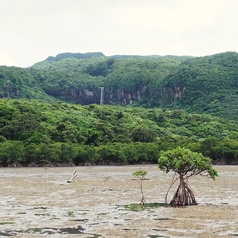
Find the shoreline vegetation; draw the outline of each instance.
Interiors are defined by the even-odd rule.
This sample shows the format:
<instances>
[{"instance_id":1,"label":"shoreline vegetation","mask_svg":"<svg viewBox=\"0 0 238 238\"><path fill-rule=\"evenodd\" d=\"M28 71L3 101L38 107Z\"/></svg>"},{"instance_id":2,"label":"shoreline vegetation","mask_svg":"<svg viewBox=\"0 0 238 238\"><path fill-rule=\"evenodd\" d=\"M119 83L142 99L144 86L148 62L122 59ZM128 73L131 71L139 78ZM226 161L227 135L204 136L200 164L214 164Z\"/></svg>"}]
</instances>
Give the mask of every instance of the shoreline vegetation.
<instances>
[{"instance_id":1,"label":"shoreline vegetation","mask_svg":"<svg viewBox=\"0 0 238 238\"><path fill-rule=\"evenodd\" d=\"M23 164L15 163L4 166L0 165L0 168L8 168L6 167L12 168L35 167L35 168L40 167L44 168L57 167L81 167L100 166L116 166L120 167L121 166L140 165L153 165L158 163L147 162L133 163L135 164L127 163L111 163L113 162L105 163L102 162L97 164L87 161L85 163L77 164L77 165L73 163L57 163L39 164L34 163L28 164ZM216 162L218 163L212 163L212 165L219 166L226 166L224 165L230 166L234 166L238 165L238 161L237 163L230 164L226 164L221 162Z\"/></svg>"},{"instance_id":2,"label":"shoreline vegetation","mask_svg":"<svg viewBox=\"0 0 238 238\"><path fill-rule=\"evenodd\" d=\"M238 125L235 121L231 121L205 114L190 114L182 110L154 109L148 109L136 107L127 107L91 104L87 106L68 104L63 102L51 103L33 100L11 99L0 99L0 167L34 166L85 165L113 165L157 163L160 151L167 151L179 146L204 155L212 159L213 164L238 164Z\"/></svg>"}]
</instances>

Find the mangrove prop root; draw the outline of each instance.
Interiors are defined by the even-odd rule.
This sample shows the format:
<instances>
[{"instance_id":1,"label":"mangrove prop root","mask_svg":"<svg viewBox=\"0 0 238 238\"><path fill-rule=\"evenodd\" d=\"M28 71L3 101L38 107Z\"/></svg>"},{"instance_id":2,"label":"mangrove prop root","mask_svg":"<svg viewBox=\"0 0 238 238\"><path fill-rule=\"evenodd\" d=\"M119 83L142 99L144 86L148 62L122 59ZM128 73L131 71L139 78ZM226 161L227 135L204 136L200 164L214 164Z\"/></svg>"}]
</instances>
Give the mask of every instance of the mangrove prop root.
<instances>
[{"instance_id":1,"label":"mangrove prop root","mask_svg":"<svg viewBox=\"0 0 238 238\"><path fill-rule=\"evenodd\" d=\"M177 206L184 206L193 205L197 205L197 203L193 192L190 188L185 181L181 181L177 189L175 194L174 194L173 198L170 203L170 205L174 207Z\"/></svg>"},{"instance_id":2,"label":"mangrove prop root","mask_svg":"<svg viewBox=\"0 0 238 238\"><path fill-rule=\"evenodd\" d=\"M143 193L142 192L142 196L141 200L140 205L145 205L146 201L145 203L145 198Z\"/></svg>"},{"instance_id":3,"label":"mangrove prop root","mask_svg":"<svg viewBox=\"0 0 238 238\"><path fill-rule=\"evenodd\" d=\"M169 191L173 185L177 180L178 178L175 179L176 173L175 173L173 177L172 182L169 188L166 193L165 198L165 202L167 205L167 199Z\"/></svg>"}]
</instances>

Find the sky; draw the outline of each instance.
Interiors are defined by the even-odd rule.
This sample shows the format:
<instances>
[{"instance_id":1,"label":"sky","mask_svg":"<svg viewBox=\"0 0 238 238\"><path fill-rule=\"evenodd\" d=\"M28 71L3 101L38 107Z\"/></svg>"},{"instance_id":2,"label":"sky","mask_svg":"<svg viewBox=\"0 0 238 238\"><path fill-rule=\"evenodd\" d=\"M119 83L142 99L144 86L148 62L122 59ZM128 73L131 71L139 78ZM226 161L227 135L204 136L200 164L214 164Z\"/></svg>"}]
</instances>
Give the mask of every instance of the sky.
<instances>
[{"instance_id":1,"label":"sky","mask_svg":"<svg viewBox=\"0 0 238 238\"><path fill-rule=\"evenodd\" d=\"M96 52L103 52L106 56L117 55L179 55L202 56L231 51L238 51L238 16L237 12L238 6L238 0L0 0L0 65L23 67L28 67L51 56L55 56L60 53L67 52L77 53Z\"/></svg>"}]
</instances>

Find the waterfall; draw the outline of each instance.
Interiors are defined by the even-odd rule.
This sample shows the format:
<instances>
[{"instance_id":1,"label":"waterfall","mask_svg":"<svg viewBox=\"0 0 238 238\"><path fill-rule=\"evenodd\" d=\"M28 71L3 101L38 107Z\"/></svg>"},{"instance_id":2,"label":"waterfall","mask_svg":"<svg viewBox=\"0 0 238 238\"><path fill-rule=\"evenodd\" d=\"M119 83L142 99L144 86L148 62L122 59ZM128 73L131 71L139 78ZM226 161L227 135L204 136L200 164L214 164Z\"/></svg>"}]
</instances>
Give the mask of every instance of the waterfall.
<instances>
[{"instance_id":1,"label":"waterfall","mask_svg":"<svg viewBox=\"0 0 238 238\"><path fill-rule=\"evenodd\" d=\"M104 101L103 103L104 95L104 87L101 87L100 100L100 105L103 105Z\"/></svg>"}]
</instances>

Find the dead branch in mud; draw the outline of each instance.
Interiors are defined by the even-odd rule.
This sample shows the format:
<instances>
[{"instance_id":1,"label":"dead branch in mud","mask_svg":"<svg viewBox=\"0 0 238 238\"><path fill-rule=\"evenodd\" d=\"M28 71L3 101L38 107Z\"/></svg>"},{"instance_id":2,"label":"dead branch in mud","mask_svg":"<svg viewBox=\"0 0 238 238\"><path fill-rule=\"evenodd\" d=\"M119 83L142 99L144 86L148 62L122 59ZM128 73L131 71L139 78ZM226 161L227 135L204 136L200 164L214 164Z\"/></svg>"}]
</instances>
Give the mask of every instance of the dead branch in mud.
<instances>
[{"instance_id":1,"label":"dead branch in mud","mask_svg":"<svg viewBox=\"0 0 238 238\"><path fill-rule=\"evenodd\" d=\"M78 171L75 170L72 175L70 179L71 180L67 180L67 183L71 183L77 176L76 172Z\"/></svg>"}]
</instances>

